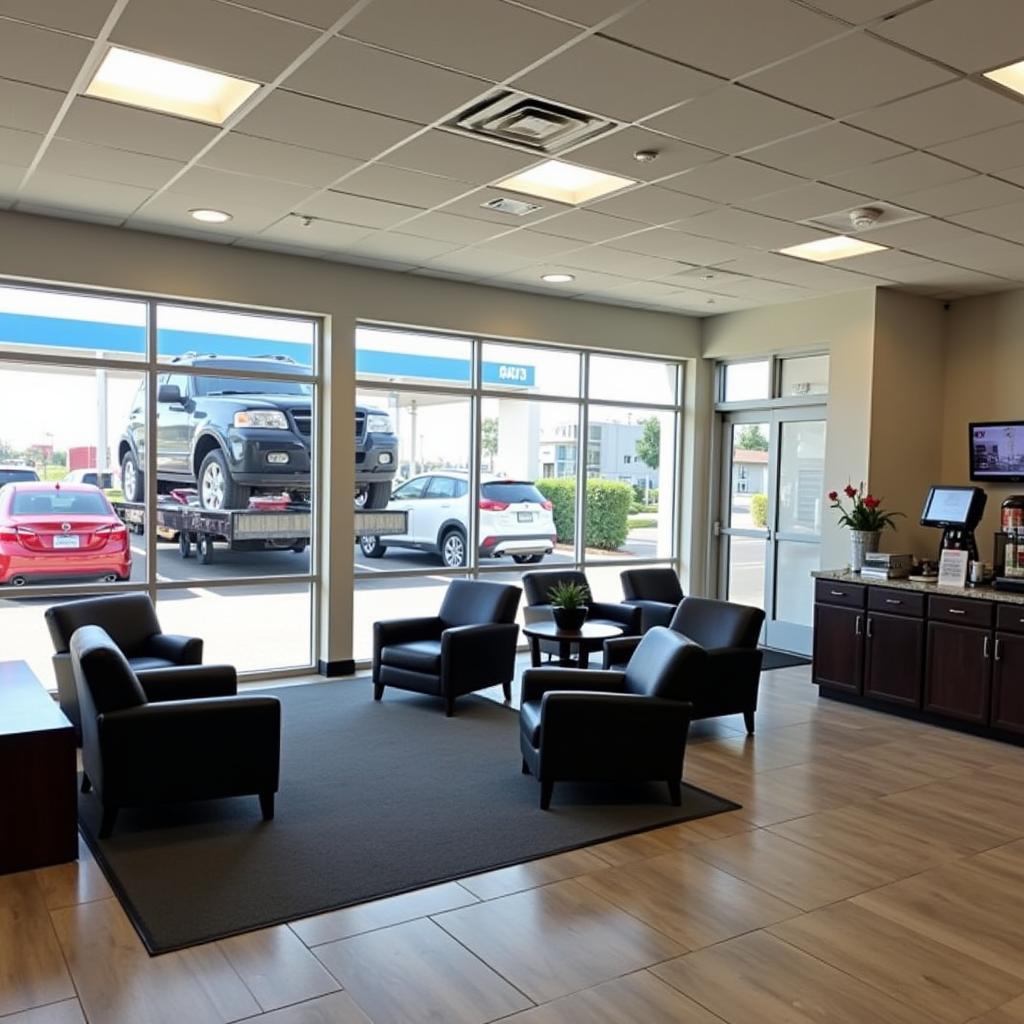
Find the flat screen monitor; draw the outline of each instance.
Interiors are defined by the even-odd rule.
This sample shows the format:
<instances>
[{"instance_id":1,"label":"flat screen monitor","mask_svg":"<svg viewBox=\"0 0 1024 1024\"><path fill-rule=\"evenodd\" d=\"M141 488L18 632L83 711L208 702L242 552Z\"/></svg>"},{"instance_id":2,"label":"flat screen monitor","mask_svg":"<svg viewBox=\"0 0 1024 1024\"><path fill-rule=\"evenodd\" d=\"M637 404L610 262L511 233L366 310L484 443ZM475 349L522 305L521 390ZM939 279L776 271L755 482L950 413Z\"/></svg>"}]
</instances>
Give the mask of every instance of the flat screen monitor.
<instances>
[{"instance_id":1,"label":"flat screen monitor","mask_svg":"<svg viewBox=\"0 0 1024 1024\"><path fill-rule=\"evenodd\" d=\"M951 486L935 485L930 490L923 509L921 519L921 525L937 527L950 527L964 529L974 529L980 521L986 502L986 494L981 488L965 486Z\"/></svg>"},{"instance_id":2,"label":"flat screen monitor","mask_svg":"<svg viewBox=\"0 0 1024 1024\"><path fill-rule=\"evenodd\" d=\"M1024 421L1001 421L1003 422L970 423L970 479L975 481L1008 482L1024 481Z\"/></svg>"}]
</instances>

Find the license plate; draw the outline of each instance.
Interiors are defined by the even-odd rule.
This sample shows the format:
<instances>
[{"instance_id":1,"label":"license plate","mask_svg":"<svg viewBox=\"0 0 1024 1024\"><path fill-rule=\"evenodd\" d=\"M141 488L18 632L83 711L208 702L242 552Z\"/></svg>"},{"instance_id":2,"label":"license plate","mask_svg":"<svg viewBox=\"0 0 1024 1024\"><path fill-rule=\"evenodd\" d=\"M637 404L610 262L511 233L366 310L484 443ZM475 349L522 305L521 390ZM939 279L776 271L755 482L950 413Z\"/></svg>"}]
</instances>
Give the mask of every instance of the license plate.
<instances>
[{"instance_id":1,"label":"license plate","mask_svg":"<svg viewBox=\"0 0 1024 1024\"><path fill-rule=\"evenodd\" d=\"M53 537L53 547L56 549L65 549L74 548L76 549L80 547L80 536L68 536L62 535Z\"/></svg>"},{"instance_id":2,"label":"license plate","mask_svg":"<svg viewBox=\"0 0 1024 1024\"><path fill-rule=\"evenodd\" d=\"M534 518L534 514L531 512L517 512L517 522L532 522Z\"/></svg>"}]
</instances>

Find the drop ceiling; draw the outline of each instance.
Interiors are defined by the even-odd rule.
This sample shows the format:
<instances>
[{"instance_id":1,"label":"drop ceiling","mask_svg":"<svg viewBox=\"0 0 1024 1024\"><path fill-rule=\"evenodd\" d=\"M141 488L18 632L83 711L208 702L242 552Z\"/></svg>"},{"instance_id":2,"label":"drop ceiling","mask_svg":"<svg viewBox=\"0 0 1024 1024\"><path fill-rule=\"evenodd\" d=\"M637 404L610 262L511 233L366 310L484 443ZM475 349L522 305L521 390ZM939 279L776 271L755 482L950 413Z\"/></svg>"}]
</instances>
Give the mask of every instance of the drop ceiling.
<instances>
[{"instance_id":1,"label":"drop ceiling","mask_svg":"<svg viewBox=\"0 0 1024 1024\"><path fill-rule=\"evenodd\" d=\"M705 315L878 285L949 299L1024 286L1024 100L982 78L985 71L1024 56L1024 3L1013 0L364 0L0 0L0 208L178 235L587 300ZM545 158L522 149L460 135L447 127L462 110L508 88L613 121L612 129L558 153L560 159L637 180L632 188L574 208L545 200L524 218L503 214L482 205L509 193L492 186ZM184 120L81 95L111 44L255 80L262 88L222 126ZM875 202L899 209L901 219L859 234L889 250L820 266L782 255L777 250L826 237L836 214ZM188 216L196 206L225 209L232 221L202 226ZM541 274L574 274L568 284L545 284ZM640 164L636 150L655 150L657 159Z\"/></svg>"}]
</instances>

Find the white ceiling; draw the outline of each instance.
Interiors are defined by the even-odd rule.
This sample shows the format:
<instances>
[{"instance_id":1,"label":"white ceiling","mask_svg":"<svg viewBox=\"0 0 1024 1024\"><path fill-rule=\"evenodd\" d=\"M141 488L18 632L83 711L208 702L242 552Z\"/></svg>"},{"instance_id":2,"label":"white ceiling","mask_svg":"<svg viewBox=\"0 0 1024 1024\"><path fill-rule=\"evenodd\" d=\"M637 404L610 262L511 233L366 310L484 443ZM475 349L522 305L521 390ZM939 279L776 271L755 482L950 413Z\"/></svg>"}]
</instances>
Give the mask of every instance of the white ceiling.
<instances>
[{"instance_id":1,"label":"white ceiling","mask_svg":"<svg viewBox=\"0 0 1024 1024\"><path fill-rule=\"evenodd\" d=\"M1024 2L1016 0L421 0L0 0L0 207L122 226L585 299L705 315L876 285L888 285L946 299L1024 285L1024 101L983 80L981 72L1024 56ZM558 156L640 180L636 188L576 209L546 201L525 219L481 208L503 192L488 186L540 159L528 152L455 134L439 126L501 84L613 119L615 130ZM257 80L265 85L222 129L81 96L110 42ZM829 233L808 221L874 202L899 206L903 221L864 233L892 250L822 266L783 256L774 251ZM229 224L204 226L187 216L198 205L229 210ZM539 275L556 270L575 274L571 285L546 285ZM660 152L651 164L632 159L639 148Z\"/></svg>"}]
</instances>

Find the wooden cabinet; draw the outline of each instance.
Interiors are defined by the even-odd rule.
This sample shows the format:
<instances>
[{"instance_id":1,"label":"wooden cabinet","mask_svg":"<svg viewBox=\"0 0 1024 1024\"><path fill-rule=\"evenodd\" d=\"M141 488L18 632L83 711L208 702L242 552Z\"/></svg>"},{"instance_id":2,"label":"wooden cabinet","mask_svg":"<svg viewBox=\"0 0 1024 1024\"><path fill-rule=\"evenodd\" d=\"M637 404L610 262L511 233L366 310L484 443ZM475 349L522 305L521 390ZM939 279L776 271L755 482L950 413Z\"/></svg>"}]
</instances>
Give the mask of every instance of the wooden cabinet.
<instances>
[{"instance_id":1,"label":"wooden cabinet","mask_svg":"<svg viewBox=\"0 0 1024 1024\"><path fill-rule=\"evenodd\" d=\"M863 695L918 709L922 705L922 678L925 628L922 618L878 612L868 612L865 634L865 659L863 689Z\"/></svg>"},{"instance_id":2,"label":"wooden cabinet","mask_svg":"<svg viewBox=\"0 0 1024 1024\"><path fill-rule=\"evenodd\" d=\"M993 635L989 630L970 626L955 625L941 621L929 621L927 629L927 646L924 709L928 711L980 724L988 723L992 669Z\"/></svg>"},{"instance_id":3,"label":"wooden cabinet","mask_svg":"<svg viewBox=\"0 0 1024 1024\"><path fill-rule=\"evenodd\" d=\"M993 656L991 723L993 727L1024 734L1024 636L997 631L995 637Z\"/></svg>"},{"instance_id":4,"label":"wooden cabinet","mask_svg":"<svg viewBox=\"0 0 1024 1024\"><path fill-rule=\"evenodd\" d=\"M861 693L864 647L864 613L858 609L818 603L815 608L814 625L814 681L820 685L854 693Z\"/></svg>"}]
</instances>

